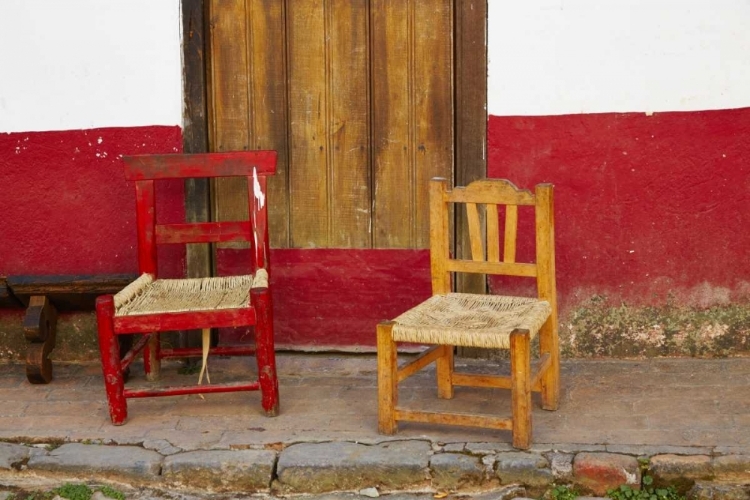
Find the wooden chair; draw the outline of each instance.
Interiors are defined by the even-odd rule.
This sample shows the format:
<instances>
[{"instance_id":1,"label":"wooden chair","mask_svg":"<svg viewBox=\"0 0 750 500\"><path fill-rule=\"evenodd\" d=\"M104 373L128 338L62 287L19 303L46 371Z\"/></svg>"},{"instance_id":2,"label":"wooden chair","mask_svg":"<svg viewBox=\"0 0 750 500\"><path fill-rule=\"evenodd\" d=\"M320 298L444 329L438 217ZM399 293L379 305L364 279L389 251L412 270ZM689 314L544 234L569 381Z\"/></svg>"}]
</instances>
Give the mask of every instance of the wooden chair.
<instances>
[{"instance_id":1,"label":"wooden chair","mask_svg":"<svg viewBox=\"0 0 750 500\"><path fill-rule=\"evenodd\" d=\"M531 392L541 392L542 408L549 410L557 410L559 393L559 355L554 250L553 185L539 184L533 194L527 190L520 190L507 180L480 180L451 190L446 179L435 178L430 182L430 234L432 297L391 321L380 323L377 328L379 417L379 431L384 434L395 434L398 420L482 427L512 431L513 447L525 449L529 447L531 439ZM454 385L511 389L512 418L410 410L398 406L398 383L436 361L438 398L452 399ZM538 298L452 293L452 274L457 272L510 275L536 278ZM453 354L455 346L510 349L511 376L466 374L454 372ZM516 247L519 205L532 205L535 210L536 240L536 263L516 263ZM471 260L453 259L450 253L450 218L455 204L465 204L470 238ZM434 345L400 369L397 364L396 341ZM530 341L539 334L540 362L536 373L531 372ZM500 255L499 213L497 205L506 205L502 261ZM478 205L486 206L486 254L483 243Z\"/></svg>"},{"instance_id":2,"label":"wooden chair","mask_svg":"<svg viewBox=\"0 0 750 500\"><path fill-rule=\"evenodd\" d=\"M139 277L115 295L105 295L98 298L96 304L99 340L106 390L112 423L120 426L127 419L127 398L260 390L262 394L262 406L268 416L277 415L279 402L275 360L271 304L268 280L268 251L266 177L275 173L277 156L275 151L244 152L183 155L153 155L124 157L126 179L135 181L137 220ZM167 178L247 176L250 221L170 224L157 224L154 182ZM123 373L142 349L146 374L149 380L159 379L161 358L203 356L205 365L206 355L256 355L259 377L255 380L222 384L128 389L124 388ZM252 275L190 279L158 279L157 274L157 244L225 242L230 241L250 241ZM209 346L211 328L255 326L255 346ZM158 335L160 331L203 329L203 348L161 349ZM128 353L121 357L118 335L143 334Z\"/></svg>"}]
</instances>

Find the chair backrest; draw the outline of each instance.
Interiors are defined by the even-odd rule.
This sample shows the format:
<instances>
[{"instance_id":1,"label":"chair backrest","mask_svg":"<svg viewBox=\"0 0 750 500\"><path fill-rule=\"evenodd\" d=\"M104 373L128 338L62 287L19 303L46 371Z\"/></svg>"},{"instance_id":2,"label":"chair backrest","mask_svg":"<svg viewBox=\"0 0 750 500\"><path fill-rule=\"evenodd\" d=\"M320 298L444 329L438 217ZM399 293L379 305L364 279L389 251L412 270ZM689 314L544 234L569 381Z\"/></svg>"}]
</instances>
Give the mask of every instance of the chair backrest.
<instances>
[{"instance_id":1,"label":"chair backrest","mask_svg":"<svg viewBox=\"0 0 750 500\"><path fill-rule=\"evenodd\" d=\"M156 248L158 244L172 244L247 241L252 245L251 269L266 268L268 256L268 239L266 189L266 177L276 172L277 154L274 150L220 153L123 156L126 179L135 181L139 272L157 275L157 253ZM233 221L169 224L157 224L154 183L158 180L171 179L230 177L233 176L246 176L248 181L249 221Z\"/></svg>"},{"instance_id":2,"label":"chair backrest","mask_svg":"<svg viewBox=\"0 0 750 500\"><path fill-rule=\"evenodd\" d=\"M451 291L451 274L457 272L505 275L536 278L539 298L549 301L556 310L553 196L553 184L538 184L533 193L528 190L520 190L510 181L503 179L478 180L465 187L450 188L449 182L442 178L433 178L430 184L430 228L431 268L433 294L443 294ZM536 260L531 263L516 263L518 224L518 206L533 206L535 211L536 243ZM469 232L471 260L451 257L450 248L450 217L456 204L464 204ZM499 224L499 205L505 206L504 235L501 248ZM483 231L480 213L481 205L486 209L486 226Z\"/></svg>"}]
</instances>

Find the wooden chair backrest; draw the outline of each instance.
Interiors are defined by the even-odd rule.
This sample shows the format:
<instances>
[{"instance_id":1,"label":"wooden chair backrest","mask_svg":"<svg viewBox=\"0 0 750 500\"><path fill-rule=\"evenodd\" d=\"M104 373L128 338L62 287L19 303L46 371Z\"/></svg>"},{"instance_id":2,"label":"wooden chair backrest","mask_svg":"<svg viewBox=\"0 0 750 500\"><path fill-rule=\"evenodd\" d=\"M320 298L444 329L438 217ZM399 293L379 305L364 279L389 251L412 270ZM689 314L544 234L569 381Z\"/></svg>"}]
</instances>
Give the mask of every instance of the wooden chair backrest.
<instances>
[{"instance_id":1,"label":"wooden chair backrest","mask_svg":"<svg viewBox=\"0 0 750 500\"><path fill-rule=\"evenodd\" d=\"M528 190L520 190L510 181L503 179L478 180L465 187L450 188L449 182L442 178L433 178L430 184L430 229L431 269L433 294L442 294L451 292L451 274L456 272L506 275L536 278L539 298L550 301L556 309L553 196L553 184L538 184L533 193ZM518 206L533 206L535 211L536 243L536 258L534 263L516 263L518 223ZM451 257L450 249L450 227L451 207L456 204L463 204L468 222L471 260ZM502 257L500 253L499 205L505 205L505 219ZM486 247L484 240L479 208L482 204L486 210Z\"/></svg>"},{"instance_id":2,"label":"wooden chair backrest","mask_svg":"<svg viewBox=\"0 0 750 500\"><path fill-rule=\"evenodd\" d=\"M157 244L173 244L245 241L251 243L252 269L265 268L268 256L267 196L267 176L276 173L277 155L276 151L248 151L242 152L124 156L125 172L126 179L135 181L139 272L157 275ZM154 183L158 180L173 179L245 176L248 182L249 221L232 221L168 224L157 224Z\"/></svg>"}]
</instances>

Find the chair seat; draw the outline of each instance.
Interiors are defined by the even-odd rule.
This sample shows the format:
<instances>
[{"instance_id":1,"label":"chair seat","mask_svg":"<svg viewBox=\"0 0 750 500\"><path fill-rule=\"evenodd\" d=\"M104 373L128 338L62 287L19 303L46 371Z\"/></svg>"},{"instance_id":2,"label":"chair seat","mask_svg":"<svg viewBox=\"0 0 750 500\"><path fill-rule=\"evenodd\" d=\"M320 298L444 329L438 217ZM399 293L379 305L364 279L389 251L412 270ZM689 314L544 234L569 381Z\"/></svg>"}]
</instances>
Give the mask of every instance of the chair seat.
<instances>
[{"instance_id":1,"label":"chair seat","mask_svg":"<svg viewBox=\"0 0 750 500\"><path fill-rule=\"evenodd\" d=\"M255 275L185 279L155 279L151 274L144 274L114 296L115 310L115 317L151 314L208 311L244 308L250 305L250 288L268 287L268 276L265 269L259 269Z\"/></svg>"},{"instance_id":2,"label":"chair seat","mask_svg":"<svg viewBox=\"0 0 750 500\"><path fill-rule=\"evenodd\" d=\"M456 293L442 295L436 295L395 318L392 333L394 341L428 344L456 345L470 347L497 348L508 349L510 345L510 333L516 329L527 329L533 339L550 314L551 308L549 302L534 298Z\"/></svg>"}]
</instances>

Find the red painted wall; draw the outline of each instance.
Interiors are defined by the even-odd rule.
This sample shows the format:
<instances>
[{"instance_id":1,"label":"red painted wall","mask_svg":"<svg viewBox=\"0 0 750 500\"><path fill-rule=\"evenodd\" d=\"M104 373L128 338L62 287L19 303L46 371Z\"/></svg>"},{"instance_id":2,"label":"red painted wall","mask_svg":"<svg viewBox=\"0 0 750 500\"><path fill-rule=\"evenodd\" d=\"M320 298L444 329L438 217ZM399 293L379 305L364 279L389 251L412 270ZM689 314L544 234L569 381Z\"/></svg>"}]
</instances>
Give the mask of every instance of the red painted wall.
<instances>
[{"instance_id":1,"label":"red painted wall","mask_svg":"<svg viewBox=\"0 0 750 500\"><path fill-rule=\"evenodd\" d=\"M393 318L431 295L429 252L424 250L288 249L273 249L271 253L271 281L275 320L275 337L277 346L322 349L333 346L350 349L367 348L372 349L376 343L375 329L379 321ZM219 275L247 271L248 252L236 250L220 250L218 256ZM228 333L226 339L242 338L243 332Z\"/></svg>"},{"instance_id":2,"label":"red painted wall","mask_svg":"<svg viewBox=\"0 0 750 500\"><path fill-rule=\"evenodd\" d=\"M732 110L664 113L592 114L531 117L490 117L488 127L488 176L509 178L521 187L529 188L540 181L555 183L557 279L563 307L569 307L598 293L637 304L663 303L669 293L680 303L703 306L722 303L750 294L750 209L750 108Z\"/></svg>"},{"instance_id":3,"label":"red painted wall","mask_svg":"<svg viewBox=\"0 0 750 500\"><path fill-rule=\"evenodd\" d=\"M134 183L125 181L120 159L122 155L178 152L182 150L181 127L149 126L142 127L0 134L0 270L0 275L35 274L82 274L137 273ZM182 182L171 182L157 190L158 209L166 221L176 221L184 217ZM161 256L165 275L184 275L184 249L170 248Z\"/></svg>"}]
</instances>

